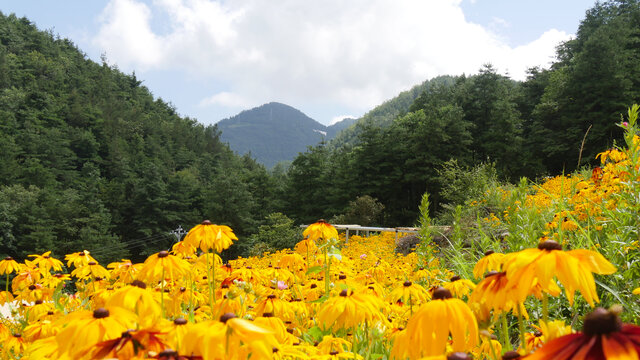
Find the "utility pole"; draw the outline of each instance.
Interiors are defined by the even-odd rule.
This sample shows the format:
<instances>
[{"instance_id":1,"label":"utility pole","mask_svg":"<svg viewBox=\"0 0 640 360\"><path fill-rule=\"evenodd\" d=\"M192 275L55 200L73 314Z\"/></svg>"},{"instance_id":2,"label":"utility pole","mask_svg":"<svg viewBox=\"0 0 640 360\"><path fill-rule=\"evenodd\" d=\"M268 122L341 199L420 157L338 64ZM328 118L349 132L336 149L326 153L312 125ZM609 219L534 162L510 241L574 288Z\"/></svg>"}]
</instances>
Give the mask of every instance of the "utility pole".
<instances>
[{"instance_id":1,"label":"utility pole","mask_svg":"<svg viewBox=\"0 0 640 360\"><path fill-rule=\"evenodd\" d=\"M189 232L185 231L180 224L177 229L171 231L170 234L174 235L176 238L172 243L169 248L168 250L171 250L171 247L177 242L181 241L182 237Z\"/></svg>"}]
</instances>

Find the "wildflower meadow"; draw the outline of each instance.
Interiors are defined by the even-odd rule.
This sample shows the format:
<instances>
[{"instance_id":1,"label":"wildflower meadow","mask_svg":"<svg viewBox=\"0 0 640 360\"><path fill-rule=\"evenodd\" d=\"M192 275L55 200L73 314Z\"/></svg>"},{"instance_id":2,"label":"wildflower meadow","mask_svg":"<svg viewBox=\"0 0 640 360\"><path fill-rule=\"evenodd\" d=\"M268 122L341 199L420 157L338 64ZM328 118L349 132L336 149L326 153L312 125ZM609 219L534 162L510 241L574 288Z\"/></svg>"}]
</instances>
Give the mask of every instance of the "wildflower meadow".
<instances>
[{"instance_id":1,"label":"wildflower meadow","mask_svg":"<svg viewBox=\"0 0 640 360\"><path fill-rule=\"evenodd\" d=\"M238 239L231 228L206 220L192 229L181 241L148 257L142 264L124 260L102 265L82 248L71 254L58 254L55 250L33 255L21 262L8 257L0 262L0 274L7 282L0 296L4 309L0 325L0 354L3 359L381 359L638 359L640 355L640 327L636 326L640 313L640 251L640 126L637 122L639 107L634 105L620 126L625 130L624 143L599 153L600 166L534 182L523 180L518 185L498 184L465 205L452 209L450 231L439 235L426 211L422 218L421 243L408 256L396 252L396 233L379 233L368 237L350 236L349 241L324 219L308 226L294 248L223 262L220 254ZM429 206L425 195L422 206ZM438 235L443 241L431 241Z\"/></svg>"}]
</instances>

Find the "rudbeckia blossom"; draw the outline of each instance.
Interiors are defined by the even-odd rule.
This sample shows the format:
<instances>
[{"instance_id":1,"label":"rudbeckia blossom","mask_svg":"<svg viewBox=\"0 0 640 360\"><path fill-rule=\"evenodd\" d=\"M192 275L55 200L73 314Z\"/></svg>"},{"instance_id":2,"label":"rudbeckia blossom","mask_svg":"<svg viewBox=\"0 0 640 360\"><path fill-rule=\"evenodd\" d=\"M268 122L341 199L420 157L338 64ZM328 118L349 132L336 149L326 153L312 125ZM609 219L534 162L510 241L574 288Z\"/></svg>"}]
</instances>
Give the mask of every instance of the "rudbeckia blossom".
<instances>
[{"instance_id":1,"label":"rudbeckia blossom","mask_svg":"<svg viewBox=\"0 0 640 360\"><path fill-rule=\"evenodd\" d=\"M70 314L65 317L60 319L61 324L66 324L66 327L59 332L56 337L60 353L65 353L72 358L79 358L89 348L102 341L117 338L124 332L133 327L136 322L136 315L124 309L116 307L109 308L99 308L93 311L78 311Z\"/></svg>"},{"instance_id":2,"label":"rudbeckia blossom","mask_svg":"<svg viewBox=\"0 0 640 360\"><path fill-rule=\"evenodd\" d=\"M320 239L325 240L334 238L338 239L338 233L334 226L321 219L316 222L310 225L305 229L303 233L303 237L307 238L311 241L316 241Z\"/></svg>"},{"instance_id":3,"label":"rudbeckia blossom","mask_svg":"<svg viewBox=\"0 0 640 360\"><path fill-rule=\"evenodd\" d=\"M6 275L10 274L14 272L18 272L20 269L19 263L16 261L11 257L7 257L0 261L0 275Z\"/></svg>"},{"instance_id":4,"label":"rudbeckia blossom","mask_svg":"<svg viewBox=\"0 0 640 360\"><path fill-rule=\"evenodd\" d=\"M196 248L200 248L204 252L208 252L209 250L213 250L218 253L232 245L233 241L238 239L230 227L223 225L218 225L212 224L210 220L205 220L200 224L191 229L185 237L183 241L187 244Z\"/></svg>"},{"instance_id":5,"label":"rudbeckia blossom","mask_svg":"<svg viewBox=\"0 0 640 360\"><path fill-rule=\"evenodd\" d=\"M51 269L58 271L62 271L62 267L63 263L61 261L51 257L51 251L47 251L41 255L29 255L27 256L36 258L32 261L36 264L42 269L43 273L49 273Z\"/></svg>"},{"instance_id":6,"label":"rudbeckia blossom","mask_svg":"<svg viewBox=\"0 0 640 360\"><path fill-rule=\"evenodd\" d=\"M505 254L495 252L489 249L485 254L485 256L478 261L474 267L473 274L476 279L481 278L486 272L491 271L500 271L505 258Z\"/></svg>"},{"instance_id":7,"label":"rudbeckia blossom","mask_svg":"<svg viewBox=\"0 0 640 360\"><path fill-rule=\"evenodd\" d=\"M640 327L635 325L623 324L617 316L618 310L608 311L602 308L596 308L593 312L585 317L583 331L573 334L566 335L547 342L544 346L532 354L526 357L529 360L547 359L558 360L581 359L638 359L640 355Z\"/></svg>"},{"instance_id":8,"label":"rudbeckia blossom","mask_svg":"<svg viewBox=\"0 0 640 360\"><path fill-rule=\"evenodd\" d=\"M67 267L71 267L72 264L76 268L88 265L89 262L98 262L90 255L90 251L84 250L83 251L65 255L65 260L67 260Z\"/></svg>"},{"instance_id":9,"label":"rudbeckia blossom","mask_svg":"<svg viewBox=\"0 0 640 360\"><path fill-rule=\"evenodd\" d=\"M401 286L393 290L388 296L392 303L396 303L400 302L401 304L414 305L418 305L427 302L430 298L430 294L421 286L410 281L405 281Z\"/></svg>"},{"instance_id":10,"label":"rudbeckia blossom","mask_svg":"<svg viewBox=\"0 0 640 360\"><path fill-rule=\"evenodd\" d=\"M154 282L160 280L169 279L173 280L180 279L187 273L189 272L190 264L184 260L174 255L169 254L165 249L148 257L145 261L142 268L139 273L139 278L143 279L149 282Z\"/></svg>"},{"instance_id":11,"label":"rudbeckia blossom","mask_svg":"<svg viewBox=\"0 0 640 360\"><path fill-rule=\"evenodd\" d=\"M478 283L469 298L469 304L477 304L481 307L493 310L495 315L513 310L523 309L522 303L517 297L516 290L510 285L506 272L501 272L491 271L486 274L484 279Z\"/></svg>"},{"instance_id":12,"label":"rudbeckia blossom","mask_svg":"<svg viewBox=\"0 0 640 360\"><path fill-rule=\"evenodd\" d=\"M459 276L453 276L448 283L443 283L442 286L447 289L450 290L453 296L458 298L462 298L466 296L474 289L476 285L468 279L463 279Z\"/></svg>"},{"instance_id":13,"label":"rudbeckia blossom","mask_svg":"<svg viewBox=\"0 0 640 360\"><path fill-rule=\"evenodd\" d=\"M406 329L406 336L396 339L393 350L394 354L399 354L403 358L417 359L427 356L436 356L444 353L450 334L452 340L451 347L454 352L464 352L472 349L478 343L478 329L476 319L469 307L461 299L453 298L449 290L439 287L433 292L433 300L425 304L409 319ZM397 351L396 347L400 347L403 351Z\"/></svg>"},{"instance_id":14,"label":"rudbeckia blossom","mask_svg":"<svg viewBox=\"0 0 640 360\"><path fill-rule=\"evenodd\" d=\"M592 306L599 301L595 286L595 282L592 273L603 274L613 274L617 269L600 254L594 251L581 249L568 251L563 251L561 245L551 239L539 244L538 248L524 250L510 255L505 264L505 269L509 277L510 287L514 287L519 302L523 302L532 291L535 285L540 285L542 291L552 292L555 284L553 280L555 276L565 288L565 293L570 304L573 304L574 292L579 290L587 302Z\"/></svg>"},{"instance_id":15,"label":"rudbeckia blossom","mask_svg":"<svg viewBox=\"0 0 640 360\"><path fill-rule=\"evenodd\" d=\"M225 314L220 317L220 321L209 321L201 322L192 326L184 337L181 353L200 356L204 359L235 359L262 358L271 359L273 348L279 345L274 336L272 331L254 324L250 321L238 318L233 314Z\"/></svg>"},{"instance_id":16,"label":"rudbeckia blossom","mask_svg":"<svg viewBox=\"0 0 640 360\"><path fill-rule=\"evenodd\" d=\"M384 318L379 309L382 307L380 300L373 296L362 293L357 294L350 290L342 290L338 297L332 297L323 304L317 314L317 318L322 327L326 329L331 328L335 330L340 329L350 329L368 322L370 324L375 321Z\"/></svg>"}]
</instances>

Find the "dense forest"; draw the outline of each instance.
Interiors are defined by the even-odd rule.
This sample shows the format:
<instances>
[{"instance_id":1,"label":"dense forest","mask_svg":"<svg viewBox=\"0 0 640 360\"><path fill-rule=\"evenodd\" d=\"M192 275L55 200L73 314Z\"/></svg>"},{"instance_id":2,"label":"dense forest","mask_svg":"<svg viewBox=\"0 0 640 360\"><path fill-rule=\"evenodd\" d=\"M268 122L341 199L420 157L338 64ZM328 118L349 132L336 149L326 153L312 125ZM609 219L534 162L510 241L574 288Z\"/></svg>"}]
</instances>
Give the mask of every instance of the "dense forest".
<instances>
[{"instance_id":1,"label":"dense forest","mask_svg":"<svg viewBox=\"0 0 640 360\"><path fill-rule=\"evenodd\" d=\"M68 40L40 31L27 19L0 15L0 249L6 254L18 258L52 249L59 255L85 248L102 261L128 256L138 259L160 248L168 248L176 238L168 233L180 225L187 229L207 218L232 226L240 237L256 231L261 220L272 211L277 203L272 192L272 178L263 167L249 157L238 157L221 141L216 126L203 126L195 120L178 116L175 108L161 99L156 99L135 75L127 75L110 66L91 61Z\"/></svg>"},{"instance_id":2,"label":"dense forest","mask_svg":"<svg viewBox=\"0 0 640 360\"><path fill-rule=\"evenodd\" d=\"M514 81L487 64L477 74L433 78L375 109L329 143L322 143L299 154L289 167L277 166L269 172L249 156L237 156L221 140L216 126L203 126L194 119L181 117L170 103L155 97L134 74L124 74L115 67L90 60L68 40L37 29L28 19L0 14L0 248L2 253L18 258L52 249L59 255L85 247L101 260L112 260L127 256L139 260L176 240L169 232L181 225L187 229L206 219L232 227L241 240L224 254L228 257L247 254L254 243L262 241L258 230L311 222L321 217L371 225L413 226L418 216L418 206L425 191L430 194L433 214L449 204L465 201L465 177L496 177L513 182L523 176L532 179L571 171L594 160L597 153L615 144L623 134L615 125L628 105L640 101L640 2L633 0L599 3L587 12L574 39L558 46L557 59L550 69L530 68L526 82Z\"/></svg>"},{"instance_id":3,"label":"dense forest","mask_svg":"<svg viewBox=\"0 0 640 360\"><path fill-rule=\"evenodd\" d=\"M289 215L300 221L311 221L319 216L330 217L345 210L345 204L366 194L378 200L385 208L381 223L387 225L412 225L417 217L419 200L425 191L431 194L432 210L437 213L444 205L465 200L451 188L451 184L464 184L461 178L476 173L511 181L524 177L535 180L544 176L570 172L580 167L594 162L596 154L612 146L621 139L622 131L615 126L629 105L640 100L640 3L636 0L600 2L587 12L579 27L575 38L558 46L556 60L550 69L530 68L526 81L520 82L499 74L497 69L488 64L481 68L477 74L435 78L370 112L351 129L328 144L321 144L300 155L293 161L288 174ZM411 104L406 104L418 88L423 90Z\"/></svg>"}]
</instances>

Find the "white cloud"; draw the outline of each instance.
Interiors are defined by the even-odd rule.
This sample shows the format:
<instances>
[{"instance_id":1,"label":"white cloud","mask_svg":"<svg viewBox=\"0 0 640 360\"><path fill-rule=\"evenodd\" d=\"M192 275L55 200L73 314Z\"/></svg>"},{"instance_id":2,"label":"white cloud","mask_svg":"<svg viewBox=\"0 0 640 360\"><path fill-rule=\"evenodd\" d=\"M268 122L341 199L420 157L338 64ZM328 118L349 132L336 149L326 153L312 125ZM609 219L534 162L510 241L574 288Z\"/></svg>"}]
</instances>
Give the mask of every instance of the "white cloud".
<instances>
[{"instance_id":1,"label":"white cloud","mask_svg":"<svg viewBox=\"0 0 640 360\"><path fill-rule=\"evenodd\" d=\"M337 0L315 1L284 0L276 2L268 0L245 0L223 1L201 0L155 0L149 7L137 0L112 0L103 12L100 29L93 42L106 52L108 58L125 70L166 69L184 71L190 75L231 85L222 92L201 101L200 105L237 107L246 104L259 104L259 100L272 100L300 104L335 104L354 112L365 111L415 84L442 74L476 73L483 63L493 63L499 70L508 71L513 78L524 79L527 67L548 63L558 42L569 38L565 32L550 30L530 44L512 48L490 30L467 21L460 6L461 0ZM170 20L169 31L153 32L151 20L154 14L162 14Z\"/></svg>"},{"instance_id":2,"label":"white cloud","mask_svg":"<svg viewBox=\"0 0 640 360\"><path fill-rule=\"evenodd\" d=\"M212 105L218 105L226 107L243 109L251 105L251 102L244 98L240 95L234 93L228 92L221 92L206 98L201 101L199 105L202 107L206 107Z\"/></svg>"}]
</instances>

